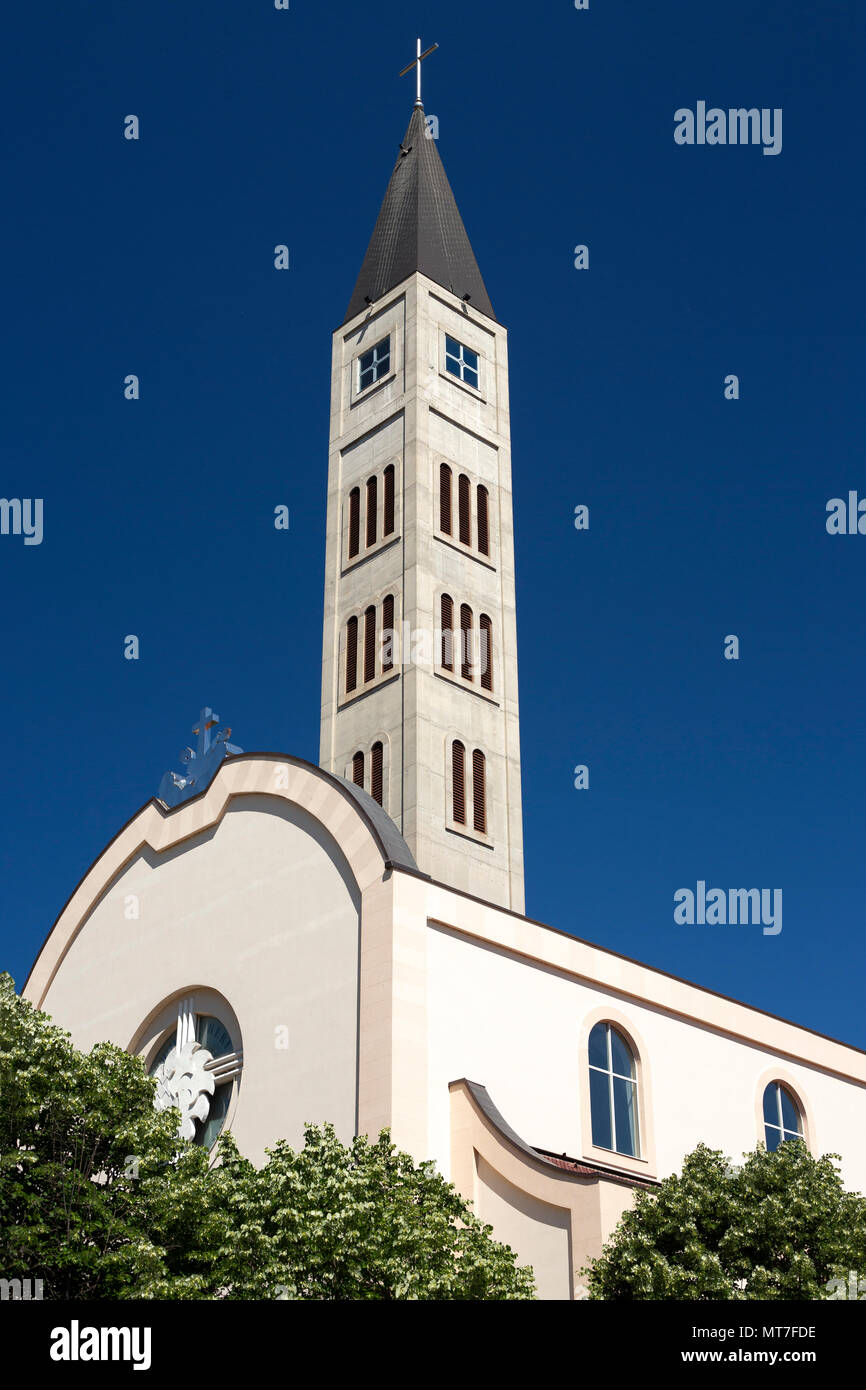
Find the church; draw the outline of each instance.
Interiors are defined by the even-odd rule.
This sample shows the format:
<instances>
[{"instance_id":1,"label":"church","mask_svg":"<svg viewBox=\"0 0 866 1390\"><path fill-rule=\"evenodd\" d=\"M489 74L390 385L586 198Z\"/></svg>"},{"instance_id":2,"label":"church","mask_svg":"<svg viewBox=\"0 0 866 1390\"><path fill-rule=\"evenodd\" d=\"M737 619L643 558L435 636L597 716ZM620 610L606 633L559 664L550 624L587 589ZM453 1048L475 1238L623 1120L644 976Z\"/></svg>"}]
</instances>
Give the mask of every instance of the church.
<instances>
[{"instance_id":1,"label":"church","mask_svg":"<svg viewBox=\"0 0 866 1390\"><path fill-rule=\"evenodd\" d=\"M801 1136L814 1153L840 1152L846 1186L865 1190L866 1052L582 940L525 915L507 332L491 302L421 102L418 44L418 95L343 322L333 334L319 764L282 752L243 752L210 708L203 709L181 766L111 840L75 888L38 955L23 992L85 1048L108 1038L137 1055L157 1080L156 1104L179 1106L184 1138L211 1148L225 1126L254 1162L279 1138L301 1143L304 1122L332 1122L342 1140L389 1127L397 1147L435 1164L535 1274L540 1298L581 1298L581 1270L601 1249L638 1189L652 1190L699 1141L731 1154Z\"/></svg>"}]
</instances>

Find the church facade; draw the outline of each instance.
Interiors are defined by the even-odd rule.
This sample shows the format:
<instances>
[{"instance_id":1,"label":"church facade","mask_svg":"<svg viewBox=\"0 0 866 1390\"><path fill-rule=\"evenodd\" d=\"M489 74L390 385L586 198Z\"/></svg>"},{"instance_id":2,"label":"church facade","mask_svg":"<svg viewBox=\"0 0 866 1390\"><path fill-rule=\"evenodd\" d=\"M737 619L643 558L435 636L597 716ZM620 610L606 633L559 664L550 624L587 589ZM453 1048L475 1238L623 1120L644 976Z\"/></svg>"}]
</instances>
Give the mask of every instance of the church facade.
<instances>
[{"instance_id":1,"label":"church facade","mask_svg":"<svg viewBox=\"0 0 866 1390\"><path fill-rule=\"evenodd\" d=\"M246 753L230 743L212 710L203 711L183 775L167 774L159 793L121 829L73 891L34 964L24 992L86 1047L108 1038L140 1056L157 1079L157 1104L179 1104L186 1138L211 1147L225 1125L255 1162L278 1138L301 1142L304 1122L333 1122L342 1140L384 1128L418 1160L432 1158L536 1275L540 1297L579 1298L582 1266L599 1251L638 1188L652 1189L700 1140L732 1155L799 1135L815 1153L840 1152L846 1184L865 1189L866 1053L525 917L507 348L419 100L413 112L346 315L333 341L319 766L282 753Z\"/></svg>"}]
</instances>

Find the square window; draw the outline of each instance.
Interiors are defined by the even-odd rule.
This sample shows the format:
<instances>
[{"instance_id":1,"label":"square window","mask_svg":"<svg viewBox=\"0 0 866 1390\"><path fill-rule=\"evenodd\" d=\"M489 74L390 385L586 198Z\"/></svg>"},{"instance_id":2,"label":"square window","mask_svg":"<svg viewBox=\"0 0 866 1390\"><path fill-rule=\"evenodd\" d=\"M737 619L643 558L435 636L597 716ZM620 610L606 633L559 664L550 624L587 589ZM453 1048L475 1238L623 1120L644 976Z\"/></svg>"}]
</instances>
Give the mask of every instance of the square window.
<instances>
[{"instance_id":1,"label":"square window","mask_svg":"<svg viewBox=\"0 0 866 1390\"><path fill-rule=\"evenodd\" d=\"M445 346L445 360L446 370L463 382L478 390L479 385L478 354L456 340L446 335Z\"/></svg>"},{"instance_id":2,"label":"square window","mask_svg":"<svg viewBox=\"0 0 866 1390\"><path fill-rule=\"evenodd\" d=\"M359 365L358 390L362 392L386 376L390 369L390 335L359 357Z\"/></svg>"}]
</instances>

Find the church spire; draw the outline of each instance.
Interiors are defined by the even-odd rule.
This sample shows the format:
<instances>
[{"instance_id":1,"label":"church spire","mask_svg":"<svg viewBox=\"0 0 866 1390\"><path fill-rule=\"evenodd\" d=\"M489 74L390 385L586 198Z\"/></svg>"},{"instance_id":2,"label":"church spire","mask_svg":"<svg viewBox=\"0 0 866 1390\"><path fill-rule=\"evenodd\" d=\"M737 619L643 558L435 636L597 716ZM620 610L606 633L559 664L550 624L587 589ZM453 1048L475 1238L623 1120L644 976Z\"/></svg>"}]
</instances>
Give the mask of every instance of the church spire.
<instances>
[{"instance_id":1,"label":"church spire","mask_svg":"<svg viewBox=\"0 0 866 1390\"><path fill-rule=\"evenodd\" d=\"M430 136L423 107L416 102L344 320L344 324L414 273L420 272L492 320L496 317L437 148L436 140Z\"/></svg>"}]
</instances>

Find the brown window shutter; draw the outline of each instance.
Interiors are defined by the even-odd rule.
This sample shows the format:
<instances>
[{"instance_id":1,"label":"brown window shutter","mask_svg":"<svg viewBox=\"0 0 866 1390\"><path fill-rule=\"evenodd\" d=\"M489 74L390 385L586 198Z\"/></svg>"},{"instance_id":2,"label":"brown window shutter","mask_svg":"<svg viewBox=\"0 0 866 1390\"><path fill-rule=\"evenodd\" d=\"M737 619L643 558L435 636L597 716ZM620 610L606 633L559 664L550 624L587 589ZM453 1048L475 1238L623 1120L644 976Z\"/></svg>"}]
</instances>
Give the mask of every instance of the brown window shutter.
<instances>
[{"instance_id":1,"label":"brown window shutter","mask_svg":"<svg viewBox=\"0 0 866 1390\"><path fill-rule=\"evenodd\" d=\"M358 786L363 788L364 784L364 753L360 751L353 754L352 767L352 780Z\"/></svg>"},{"instance_id":2,"label":"brown window shutter","mask_svg":"<svg viewBox=\"0 0 866 1390\"><path fill-rule=\"evenodd\" d=\"M376 670L375 635L376 631L376 608L371 606L365 611L364 648L364 681L368 682L375 678Z\"/></svg>"},{"instance_id":3,"label":"brown window shutter","mask_svg":"<svg viewBox=\"0 0 866 1390\"><path fill-rule=\"evenodd\" d=\"M371 795L379 804L383 806L383 744L378 741L372 745L371 754Z\"/></svg>"},{"instance_id":4,"label":"brown window shutter","mask_svg":"<svg viewBox=\"0 0 866 1390\"><path fill-rule=\"evenodd\" d=\"M383 599L382 614L382 673L393 670L394 663L394 647L396 640L396 635L394 631L394 621L395 601L393 595L388 595Z\"/></svg>"},{"instance_id":5,"label":"brown window shutter","mask_svg":"<svg viewBox=\"0 0 866 1390\"><path fill-rule=\"evenodd\" d=\"M472 633L472 610L467 604L462 604L460 611L461 643L461 674L465 680L473 680L471 655Z\"/></svg>"},{"instance_id":6,"label":"brown window shutter","mask_svg":"<svg viewBox=\"0 0 866 1390\"><path fill-rule=\"evenodd\" d=\"M452 817L455 823L463 825L466 823L465 794L465 752L464 745L457 740L452 745Z\"/></svg>"},{"instance_id":7,"label":"brown window shutter","mask_svg":"<svg viewBox=\"0 0 866 1390\"><path fill-rule=\"evenodd\" d=\"M489 556L489 496L486 487L480 486L477 489L477 521L478 549L481 554Z\"/></svg>"},{"instance_id":8,"label":"brown window shutter","mask_svg":"<svg viewBox=\"0 0 866 1390\"><path fill-rule=\"evenodd\" d=\"M395 470L394 465L388 465L384 471L384 499L383 536L389 536L394 532L395 526Z\"/></svg>"},{"instance_id":9,"label":"brown window shutter","mask_svg":"<svg viewBox=\"0 0 866 1390\"><path fill-rule=\"evenodd\" d=\"M458 483L458 511L459 539L463 544L471 545L471 495L469 479L466 475L461 474Z\"/></svg>"},{"instance_id":10,"label":"brown window shutter","mask_svg":"<svg viewBox=\"0 0 866 1390\"><path fill-rule=\"evenodd\" d=\"M349 501L349 524L348 555L350 559L358 556L360 544L360 488L353 488L350 494Z\"/></svg>"},{"instance_id":11,"label":"brown window shutter","mask_svg":"<svg viewBox=\"0 0 866 1390\"><path fill-rule=\"evenodd\" d=\"M443 463L440 466L440 530L450 536L452 532L452 472L447 464Z\"/></svg>"},{"instance_id":12,"label":"brown window shutter","mask_svg":"<svg viewBox=\"0 0 866 1390\"><path fill-rule=\"evenodd\" d=\"M358 629L358 617L353 617L348 620L346 631L346 692L349 693L355 690L357 683Z\"/></svg>"},{"instance_id":13,"label":"brown window shutter","mask_svg":"<svg viewBox=\"0 0 866 1390\"><path fill-rule=\"evenodd\" d=\"M476 749L473 753L473 817L474 829L480 833L486 833L486 797L485 774L485 756L481 751Z\"/></svg>"},{"instance_id":14,"label":"brown window shutter","mask_svg":"<svg viewBox=\"0 0 866 1390\"><path fill-rule=\"evenodd\" d=\"M366 486L366 546L369 547L375 544L377 536L377 478L374 476L368 479Z\"/></svg>"},{"instance_id":15,"label":"brown window shutter","mask_svg":"<svg viewBox=\"0 0 866 1390\"><path fill-rule=\"evenodd\" d=\"M453 622L453 601L450 595L442 593L440 610L441 614L441 665L444 670L453 671L453 651L454 645Z\"/></svg>"},{"instance_id":16,"label":"brown window shutter","mask_svg":"<svg viewBox=\"0 0 866 1390\"><path fill-rule=\"evenodd\" d=\"M484 690L493 692L493 657L492 634L492 620L488 615L482 614L479 621L480 631L480 648L479 657L481 672L481 685Z\"/></svg>"}]
</instances>

